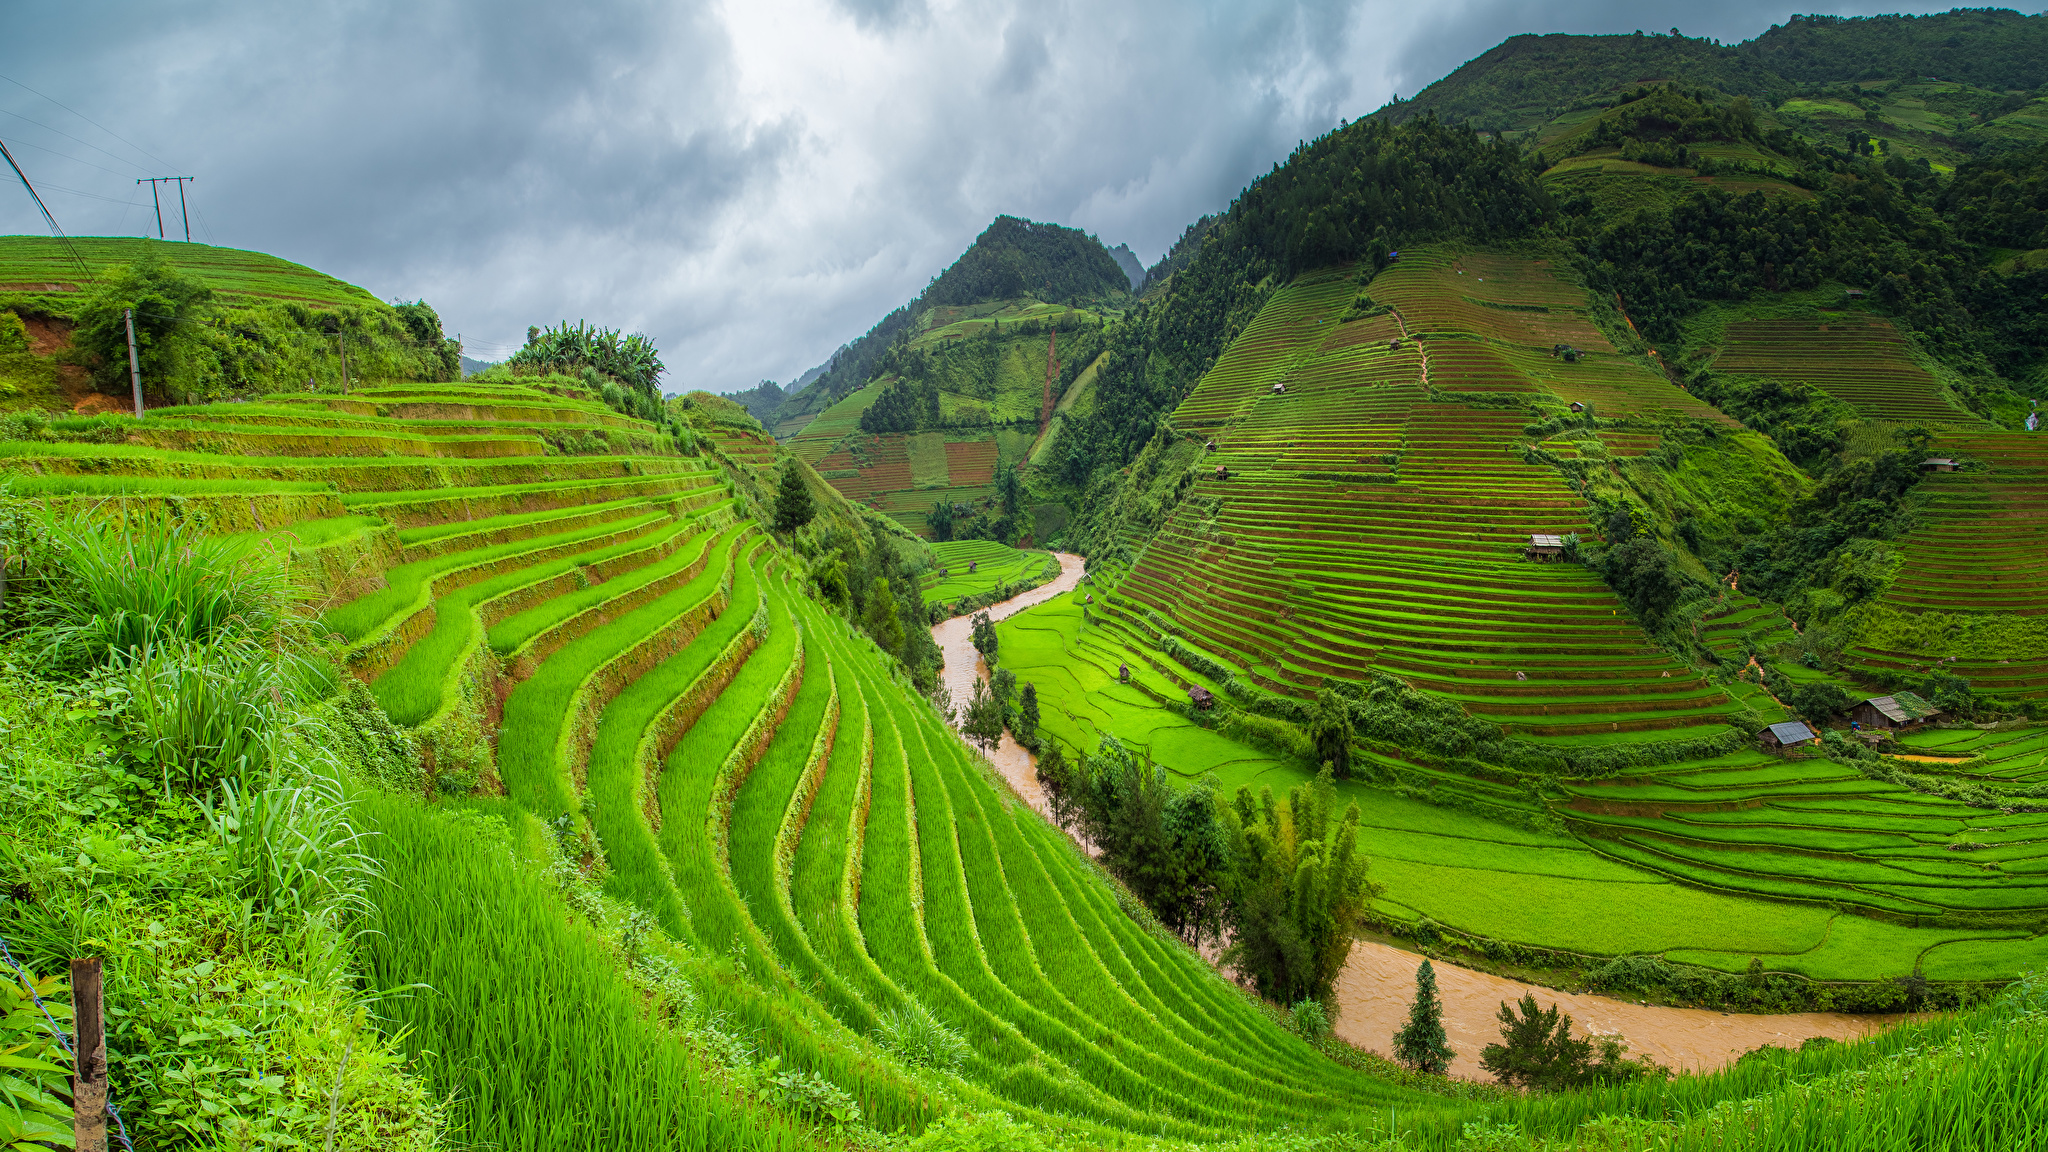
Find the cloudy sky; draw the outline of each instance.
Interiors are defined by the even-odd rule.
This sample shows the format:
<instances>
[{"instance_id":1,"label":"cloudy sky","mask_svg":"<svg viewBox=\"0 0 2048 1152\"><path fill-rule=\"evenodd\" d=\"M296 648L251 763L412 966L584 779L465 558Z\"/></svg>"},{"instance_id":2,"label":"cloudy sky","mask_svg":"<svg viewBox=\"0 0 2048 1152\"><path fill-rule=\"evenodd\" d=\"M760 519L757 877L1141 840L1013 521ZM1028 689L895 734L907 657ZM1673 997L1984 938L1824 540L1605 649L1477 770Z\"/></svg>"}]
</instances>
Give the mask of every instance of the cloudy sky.
<instances>
[{"instance_id":1,"label":"cloudy sky","mask_svg":"<svg viewBox=\"0 0 2048 1152\"><path fill-rule=\"evenodd\" d=\"M724 0L576 4L470 0L305 4L228 0L11 5L0 50L0 131L68 233L139 235L156 229L143 176L191 174L195 240L274 253L355 282L386 298L427 298L480 359L498 359L533 325L578 319L650 332L670 367L669 386L730 390L796 376L917 292L999 212L1079 226L1154 262L1193 217L1216 209L1300 142L1418 89L1508 36L1523 32L1611 33L1672 28L1729 42L1751 38L1796 9L1738 0L1705 6L1661 0L1367 0L1352 3L1120 0ZM44 225L19 185L0 185L0 233L43 233ZM1902 10L1898 3L1815 7L1795 10L1852 13Z\"/></svg>"}]
</instances>

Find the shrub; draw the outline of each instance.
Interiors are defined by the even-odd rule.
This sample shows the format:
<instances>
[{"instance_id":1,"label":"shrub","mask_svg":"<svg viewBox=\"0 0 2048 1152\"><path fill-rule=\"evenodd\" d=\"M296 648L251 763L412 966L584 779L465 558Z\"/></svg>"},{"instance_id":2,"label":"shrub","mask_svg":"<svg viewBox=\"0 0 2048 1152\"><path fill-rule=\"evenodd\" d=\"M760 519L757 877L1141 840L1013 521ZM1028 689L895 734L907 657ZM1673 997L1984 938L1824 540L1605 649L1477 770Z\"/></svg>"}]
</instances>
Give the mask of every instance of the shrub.
<instances>
[{"instance_id":1,"label":"shrub","mask_svg":"<svg viewBox=\"0 0 2048 1152\"><path fill-rule=\"evenodd\" d=\"M947 1072L955 1071L971 1055L971 1048L961 1036L942 1023L921 1004L912 1001L883 1015L877 1030L877 1041L901 1062L913 1068L930 1068Z\"/></svg>"},{"instance_id":2,"label":"shrub","mask_svg":"<svg viewBox=\"0 0 2048 1152\"><path fill-rule=\"evenodd\" d=\"M1331 1031L1331 1024L1323 1004L1316 999L1303 999L1295 1003L1288 1011L1288 1024L1291 1030L1305 1039L1316 1040L1329 1035Z\"/></svg>"}]
</instances>

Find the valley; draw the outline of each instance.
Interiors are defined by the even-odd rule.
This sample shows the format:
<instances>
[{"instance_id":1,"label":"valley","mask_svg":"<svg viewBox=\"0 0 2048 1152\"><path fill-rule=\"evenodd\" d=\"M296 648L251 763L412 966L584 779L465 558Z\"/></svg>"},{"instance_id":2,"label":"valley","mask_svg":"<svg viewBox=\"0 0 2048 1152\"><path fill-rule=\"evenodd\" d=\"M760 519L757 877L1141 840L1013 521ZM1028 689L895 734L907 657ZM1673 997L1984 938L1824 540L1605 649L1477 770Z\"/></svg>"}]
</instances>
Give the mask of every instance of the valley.
<instances>
[{"instance_id":1,"label":"valley","mask_svg":"<svg viewBox=\"0 0 2048 1152\"><path fill-rule=\"evenodd\" d=\"M7 1147L64 1147L74 1109L144 1147L569 1150L612 1148L1320 1152L2030 1148L2047 1127L2048 527L2048 326L2048 214L2041 16L1962 11L1931 17L1800 17L1740 45L1671 35L1514 37L1422 91L1304 142L1146 269L1117 237L1001 214L916 294L802 376L715 395L641 333L564 319L479 371L435 311L260 252L127 238L0 237L0 918L9 966ZM92 1066L64 1038L101 1018L113 1112L77 1104Z\"/></svg>"}]
</instances>

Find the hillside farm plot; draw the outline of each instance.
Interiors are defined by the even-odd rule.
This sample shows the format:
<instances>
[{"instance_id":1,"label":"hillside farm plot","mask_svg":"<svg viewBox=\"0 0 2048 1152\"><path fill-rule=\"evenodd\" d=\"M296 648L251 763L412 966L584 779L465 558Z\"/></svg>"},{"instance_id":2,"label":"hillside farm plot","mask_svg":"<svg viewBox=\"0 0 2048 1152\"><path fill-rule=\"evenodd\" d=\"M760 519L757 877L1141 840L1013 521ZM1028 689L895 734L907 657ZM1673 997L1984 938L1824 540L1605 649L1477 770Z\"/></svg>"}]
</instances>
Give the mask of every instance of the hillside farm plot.
<instances>
[{"instance_id":1,"label":"hillside farm plot","mask_svg":"<svg viewBox=\"0 0 2048 1152\"><path fill-rule=\"evenodd\" d=\"M69 246L55 238L15 237L0 252L0 292L65 294L80 292L79 269L72 255L72 247L96 276L114 265L131 264L151 254L202 280L232 303L248 304L290 301L313 305L378 305L376 295L314 270L264 253L145 238L111 237L72 237Z\"/></svg>"},{"instance_id":2,"label":"hillside farm plot","mask_svg":"<svg viewBox=\"0 0 2048 1152\"><path fill-rule=\"evenodd\" d=\"M1059 564L1050 553L1017 549L994 541L966 540L931 544L935 565L920 578L920 589L926 603L954 603L969 597L983 597L1001 588L1014 586L1021 590L1038 585L1058 574Z\"/></svg>"},{"instance_id":3,"label":"hillside farm plot","mask_svg":"<svg viewBox=\"0 0 2048 1152\"><path fill-rule=\"evenodd\" d=\"M1712 363L1717 372L1761 376L1815 386L1873 419L1984 426L1981 420L1949 403L1942 395L1938 381L1909 355L1907 339L1887 320L1859 315L1840 315L1831 319L1777 319L1737 321L1725 327L1725 347Z\"/></svg>"},{"instance_id":4,"label":"hillside farm plot","mask_svg":"<svg viewBox=\"0 0 2048 1152\"><path fill-rule=\"evenodd\" d=\"M1588 532L1580 500L1547 468L1523 464L1513 450L1528 415L1454 403L1458 391L1541 394L1549 385L1521 364L1554 362L1536 342L1566 338L1613 352L1584 316L1583 295L1531 261L1495 256L1452 257L1413 251L1365 287L1370 298L1395 306L1394 316L1344 321L1357 287L1344 270L1308 276L1277 292L1176 413L1195 433L1215 436L1193 495L1146 549L1099 614L1138 633L1163 627L1267 690L1307 696L1329 676L1352 681L1388 671L1533 738L1562 740L1714 727L1734 704L1648 644L1596 577L1573 566L1531 565L1520 554L1529 534ZM1615 360L1612 379L1641 398L1640 411L1688 411L1704 407L1657 375ZM1208 474L1211 461L1230 470L1224 479Z\"/></svg>"},{"instance_id":5,"label":"hillside farm plot","mask_svg":"<svg viewBox=\"0 0 2048 1152\"><path fill-rule=\"evenodd\" d=\"M2026 432L1951 433L1938 439L1934 450L1971 462L1963 471L1928 475L1914 491L1923 502L1917 526L1897 543L1905 560L1879 600L1887 615L1874 620L1850 655L1852 665L1874 678L1922 675L1936 669L1968 680L1977 693L2003 700L2048 699L2048 529L2048 445Z\"/></svg>"}]
</instances>

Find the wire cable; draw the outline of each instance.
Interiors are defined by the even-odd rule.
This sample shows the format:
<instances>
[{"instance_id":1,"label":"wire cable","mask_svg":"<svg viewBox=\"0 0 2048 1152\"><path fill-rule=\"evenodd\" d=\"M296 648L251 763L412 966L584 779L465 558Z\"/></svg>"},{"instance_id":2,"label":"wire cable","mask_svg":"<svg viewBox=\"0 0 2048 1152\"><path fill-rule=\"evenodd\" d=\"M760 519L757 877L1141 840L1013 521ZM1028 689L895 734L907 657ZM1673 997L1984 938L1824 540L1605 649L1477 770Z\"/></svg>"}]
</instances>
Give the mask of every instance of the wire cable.
<instances>
[{"instance_id":1,"label":"wire cable","mask_svg":"<svg viewBox=\"0 0 2048 1152\"><path fill-rule=\"evenodd\" d=\"M91 125L150 159L162 168L173 168L180 167L166 162L89 118L43 93L5 75L0 75L0 80L5 80L51 103ZM134 163L124 159L123 162Z\"/></svg>"},{"instance_id":2,"label":"wire cable","mask_svg":"<svg viewBox=\"0 0 2048 1152\"><path fill-rule=\"evenodd\" d=\"M4 141L0 141L0 154L13 169L33 199L55 235L62 240L84 275L90 280L91 273L75 246L59 226L34 187L6 147Z\"/></svg>"},{"instance_id":3,"label":"wire cable","mask_svg":"<svg viewBox=\"0 0 2048 1152\"><path fill-rule=\"evenodd\" d=\"M0 112L27 123L65 137L121 163L129 164L140 172L149 170L131 160L108 151L63 131L26 116L1 108Z\"/></svg>"}]
</instances>

